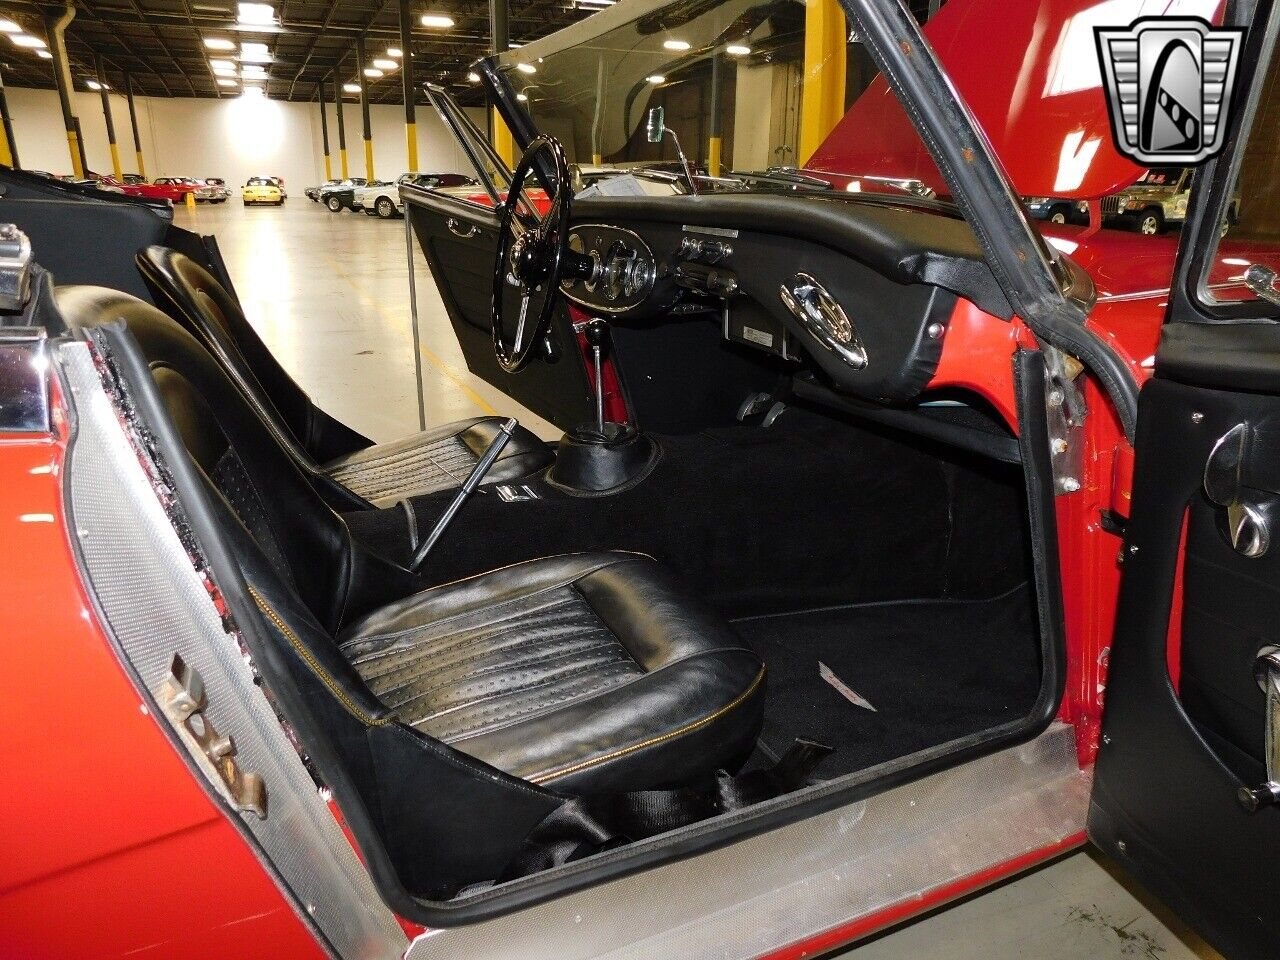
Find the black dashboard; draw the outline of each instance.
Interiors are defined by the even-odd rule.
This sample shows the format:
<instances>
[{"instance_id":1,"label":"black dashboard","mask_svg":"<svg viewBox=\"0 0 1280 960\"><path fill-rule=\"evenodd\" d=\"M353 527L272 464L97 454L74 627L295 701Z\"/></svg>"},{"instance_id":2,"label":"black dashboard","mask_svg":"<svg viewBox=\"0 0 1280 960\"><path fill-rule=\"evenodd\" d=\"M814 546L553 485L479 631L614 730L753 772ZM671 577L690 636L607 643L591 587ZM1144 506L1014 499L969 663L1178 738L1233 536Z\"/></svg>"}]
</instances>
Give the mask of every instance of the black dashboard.
<instances>
[{"instance_id":1,"label":"black dashboard","mask_svg":"<svg viewBox=\"0 0 1280 960\"><path fill-rule=\"evenodd\" d=\"M562 283L563 294L591 314L639 323L676 314L715 315L726 339L790 360L806 355L840 388L869 399L898 403L916 398L933 376L957 297L967 298L991 314L1008 318L1012 312L965 221L912 207L838 196L798 196L793 193L783 196L753 194L581 200L575 203L569 246L593 260L592 276Z\"/></svg>"}]
</instances>

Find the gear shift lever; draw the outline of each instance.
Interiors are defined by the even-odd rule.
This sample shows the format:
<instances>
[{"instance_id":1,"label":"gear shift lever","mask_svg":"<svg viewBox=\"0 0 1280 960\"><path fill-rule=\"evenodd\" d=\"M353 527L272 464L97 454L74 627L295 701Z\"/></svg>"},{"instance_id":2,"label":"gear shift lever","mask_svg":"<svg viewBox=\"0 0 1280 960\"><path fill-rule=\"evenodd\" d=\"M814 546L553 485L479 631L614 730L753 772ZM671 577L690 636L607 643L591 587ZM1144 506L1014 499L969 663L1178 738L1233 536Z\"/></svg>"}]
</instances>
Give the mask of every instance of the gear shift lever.
<instances>
[{"instance_id":1,"label":"gear shift lever","mask_svg":"<svg viewBox=\"0 0 1280 960\"><path fill-rule=\"evenodd\" d=\"M609 341L609 328L607 322L601 318L593 318L584 327L584 337L592 349L594 366L595 384L596 426L602 436L604 432L604 391L602 377L602 360L603 352Z\"/></svg>"}]
</instances>

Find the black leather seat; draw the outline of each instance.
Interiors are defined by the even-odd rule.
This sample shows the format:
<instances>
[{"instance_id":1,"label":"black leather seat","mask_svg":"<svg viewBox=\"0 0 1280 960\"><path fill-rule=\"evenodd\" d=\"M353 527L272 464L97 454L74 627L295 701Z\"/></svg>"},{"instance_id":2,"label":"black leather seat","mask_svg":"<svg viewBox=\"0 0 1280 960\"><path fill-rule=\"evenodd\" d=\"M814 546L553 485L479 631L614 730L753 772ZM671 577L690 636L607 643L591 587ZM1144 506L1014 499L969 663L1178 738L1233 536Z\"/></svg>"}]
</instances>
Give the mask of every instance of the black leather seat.
<instances>
[{"instance_id":1,"label":"black leather seat","mask_svg":"<svg viewBox=\"0 0 1280 960\"><path fill-rule=\"evenodd\" d=\"M319 409L276 360L242 312L238 303L210 273L182 253L156 244L141 251L135 260L158 304L166 305L172 317L205 344L259 411L279 440L332 504L342 509L392 505L405 497L458 487L498 431L501 418L483 417L451 423L389 443L375 444ZM555 458L549 445L519 426L485 479L490 483L515 481L547 468Z\"/></svg>"},{"instance_id":2,"label":"black leather seat","mask_svg":"<svg viewBox=\"0 0 1280 960\"><path fill-rule=\"evenodd\" d=\"M513 777L581 794L650 789L691 783L743 762L754 746L763 711L763 663L722 618L684 593L654 559L629 553L590 553L540 559L424 590L421 578L361 548L208 352L170 317L134 297L104 288L70 287L57 290L57 303L72 330L85 331L104 350L138 350L176 434L226 515L220 524L238 544L238 561L255 599L299 673L332 695L338 715L392 724L446 744ZM112 327L124 320L132 341Z\"/></svg>"}]
</instances>

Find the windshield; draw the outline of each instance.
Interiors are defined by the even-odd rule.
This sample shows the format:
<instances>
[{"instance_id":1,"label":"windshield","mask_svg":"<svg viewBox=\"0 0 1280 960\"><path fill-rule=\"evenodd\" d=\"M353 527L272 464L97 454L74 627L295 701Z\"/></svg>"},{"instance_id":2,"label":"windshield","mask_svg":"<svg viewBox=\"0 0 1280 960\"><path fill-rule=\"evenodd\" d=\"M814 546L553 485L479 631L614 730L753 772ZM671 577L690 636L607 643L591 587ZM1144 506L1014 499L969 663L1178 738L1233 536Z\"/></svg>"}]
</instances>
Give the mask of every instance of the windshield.
<instances>
[{"instance_id":1,"label":"windshield","mask_svg":"<svg viewBox=\"0 0 1280 960\"><path fill-rule=\"evenodd\" d=\"M679 153L682 148L695 177L735 181L699 184L702 189L756 188L870 190L929 197L947 189L936 169L925 183L915 169L846 169L824 162L822 170L804 169L818 146L855 100L870 87L879 72L834 0L677 0L665 4L638 0L616 6L541 41L500 56L497 66L540 132L560 138L585 187L609 179L619 171L639 168L653 180L688 181ZM662 108L665 132L655 143L649 138L648 114L654 108ZM936 1L910 5L922 23L943 5Z\"/></svg>"}]
</instances>

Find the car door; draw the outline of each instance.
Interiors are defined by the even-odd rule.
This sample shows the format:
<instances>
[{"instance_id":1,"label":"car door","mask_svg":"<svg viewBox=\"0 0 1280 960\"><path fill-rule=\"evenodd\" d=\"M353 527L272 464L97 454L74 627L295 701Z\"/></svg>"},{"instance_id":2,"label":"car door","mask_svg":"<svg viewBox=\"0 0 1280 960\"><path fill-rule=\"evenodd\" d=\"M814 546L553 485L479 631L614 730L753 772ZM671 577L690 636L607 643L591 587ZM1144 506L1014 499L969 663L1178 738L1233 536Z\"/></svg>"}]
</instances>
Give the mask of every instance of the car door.
<instances>
[{"instance_id":1,"label":"car door","mask_svg":"<svg viewBox=\"0 0 1280 960\"><path fill-rule=\"evenodd\" d=\"M517 374L506 373L497 362L492 341L491 305L498 234L496 207L507 190L512 175L473 123L448 95L437 88L429 88L429 96L438 113L475 167L481 186L428 189L412 184L405 186L406 217L429 266L470 371L490 383L538 415L567 430L593 416L592 392L571 319L563 302L555 310L545 348L536 351L533 360Z\"/></svg>"},{"instance_id":2,"label":"car door","mask_svg":"<svg viewBox=\"0 0 1280 960\"><path fill-rule=\"evenodd\" d=\"M1132 506L1121 553L1123 580L1109 670L1103 731L1088 825L1093 840L1228 958L1280 958L1280 633L1280 295L1273 283L1280 256L1280 77L1274 56L1277 22L1273 3L1264 1L1249 18L1250 3L1237 6L1236 22L1247 27L1225 153L1197 170L1168 309L1150 380L1141 392ZM1236 193L1242 196L1238 222L1226 217Z\"/></svg>"}]
</instances>

